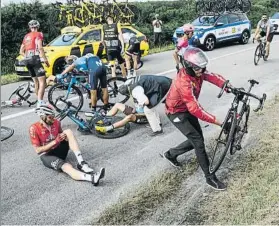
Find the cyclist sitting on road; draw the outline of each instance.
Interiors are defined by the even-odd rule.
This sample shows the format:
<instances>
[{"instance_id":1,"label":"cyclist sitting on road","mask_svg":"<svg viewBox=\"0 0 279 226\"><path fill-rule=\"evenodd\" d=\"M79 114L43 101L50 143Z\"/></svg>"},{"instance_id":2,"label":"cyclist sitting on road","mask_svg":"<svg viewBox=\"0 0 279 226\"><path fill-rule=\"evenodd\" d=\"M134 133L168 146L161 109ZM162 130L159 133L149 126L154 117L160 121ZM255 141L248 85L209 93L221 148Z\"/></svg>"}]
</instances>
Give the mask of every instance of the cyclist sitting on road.
<instances>
[{"instance_id":1,"label":"cyclist sitting on road","mask_svg":"<svg viewBox=\"0 0 279 226\"><path fill-rule=\"evenodd\" d=\"M61 126L59 121L55 119L55 115L53 110L51 106L47 105L42 105L36 109L36 113L40 116L41 120L38 122L33 124L29 129L30 138L32 144L44 165L49 168L59 171L61 170L70 176L72 179L77 180L90 181L95 186L99 184L99 180L103 178L105 174L105 169L101 168L100 172L93 173L93 169L89 167L87 163L83 159L77 141L73 133L70 129L62 130ZM69 149L71 149L77 158L78 164L77 166L78 170L74 169L71 163L65 162Z\"/></svg>"},{"instance_id":2,"label":"cyclist sitting on road","mask_svg":"<svg viewBox=\"0 0 279 226\"><path fill-rule=\"evenodd\" d=\"M183 54L186 49L189 45L189 40L192 38L194 30L194 26L190 24L185 24L182 28L184 35L180 38L179 39L175 50L173 56L176 62L176 67L177 71L179 71L180 57L184 55Z\"/></svg>"},{"instance_id":3,"label":"cyclist sitting on road","mask_svg":"<svg viewBox=\"0 0 279 226\"><path fill-rule=\"evenodd\" d=\"M132 79L127 80L125 84L119 87L119 92L124 95L131 95L135 103L136 109L127 106L119 105L119 104L112 110L110 112L111 115L116 114L117 110L118 109L124 112L128 116L120 124L121 126L129 120L133 121L138 119L144 113L148 121L153 132L149 136L155 136L163 133L163 129L161 128L161 124L159 115L156 110L156 106L163 101L170 87L172 79L164 76L146 75L142 76L138 76ZM104 130L112 130L112 127L108 127ZM95 129L100 130L100 128L98 127ZM115 126L119 127L119 125L111 125Z\"/></svg>"},{"instance_id":4,"label":"cyclist sitting on road","mask_svg":"<svg viewBox=\"0 0 279 226\"><path fill-rule=\"evenodd\" d=\"M133 61L133 77L137 76L136 75L136 73L138 66L138 57L140 53L140 43L135 34L131 34L130 37L129 41L129 45L126 51L125 62L126 60L126 66L128 73L128 78L132 77L131 76L131 57Z\"/></svg>"},{"instance_id":5,"label":"cyclist sitting on road","mask_svg":"<svg viewBox=\"0 0 279 226\"><path fill-rule=\"evenodd\" d=\"M215 117L204 110L199 103L198 99L201 89L203 81L207 81L221 88L226 80L223 77L217 74L209 72L205 69L209 60L206 54L198 48L190 47L185 52L182 61L183 68L179 72L176 79L172 83L170 90L166 98L166 113L172 124L186 136L188 140L187 140L175 147L170 149L163 154L164 158L168 160L173 166L181 166L177 159L178 156L193 149L194 149L199 163L205 175L207 184L218 190L223 190L227 187L223 183L218 180L215 174L210 174L209 169L209 160L205 150L204 137L198 119L221 126L221 124Z\"/></svg>"},{"instance_id":6,"label":"cyclist sitting on road","mask_svg":"<svg viewBox=\"0 0 279 226\"><path fill-rule=\"evenodd\" d=\"M32 31L25 35L24 39L20 48L20 54L24 57L23 61L27 68L34 82L35 86L35 92L37 96L38 100L37 106L45 103L43 100L45 89L46 82L45 71L42 65L40 57L43 59L47 67L49 67L49 63L45 55L43 48L43 33L38 31L40 25L37 20L31 20L28 24L29 28Z\"/></svg>"},{"instance_id":7,"label":"cyclist sitting on road","mask_svg":"<svg viewBox=\"0 0 279 226\"><path fill-rule=\"evenodd\" d=\"M100 80L100 84L102 89L103 96L104 108L106 111L109 107L108 102L109 97L108 94L107 83L106 68L98 56L92 55L94 54L89 53L79 58L77 57L72 55L66 58L66 61L69 66L58 76L62 76L75 69L79 71L85 72L89 74L89 82L91 89L91 111L87 114L92 114L93 117L95 110L96 112L97 98L97 90L98 80Z\"/></svg>"},{"instance_id":8,"label":"cyclist sitting on road","mask_svg":"<svg viewBox=\"0 0 279 226\"><path fill-rule=\"evenodd\" d=\"M265 58L267 59L269 55L270 51L270 43L272 42L274 34L273 27L272 23L268 19L267 14L263 14L262 17L262 19L258 22L256 32L255 30L254 40L255 38L258 42L259 41L261 37L266 37L266 47Z\"/></svg>"}]
</instances>

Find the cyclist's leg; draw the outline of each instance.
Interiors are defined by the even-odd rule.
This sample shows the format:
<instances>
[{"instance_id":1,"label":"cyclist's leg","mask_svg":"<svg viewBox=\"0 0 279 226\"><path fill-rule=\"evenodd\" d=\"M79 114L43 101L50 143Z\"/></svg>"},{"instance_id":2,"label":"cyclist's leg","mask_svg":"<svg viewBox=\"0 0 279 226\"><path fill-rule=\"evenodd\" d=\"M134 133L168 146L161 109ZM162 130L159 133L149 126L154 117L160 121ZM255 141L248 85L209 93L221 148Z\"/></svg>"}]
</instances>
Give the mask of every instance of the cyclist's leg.
<instances>
[{"instance_id":1,"label":"cyclist's leg","mask_svg":"<svg viewBox=\"0 0 279 226\"><path fill-rule=\"evenodd\" d=\"M29 65L26 65L26 66L31 77L34 83L35 89L35 94L38 96L39 83L37 78L36 75L36 74L33 67Z\"/></svg>"},{"instance_id":2,"label":"cyclist's leg","mask_svg":"<svg viewBox=\"0 0 279 226\"><path fill-rule=\"evenodd\" d=\"M46 74L44 69L40 61L40 60L39 56L37 60L36 59L36 63L33 67L39 82L38 95L38 104L42 104L46 86Z\"/></svg>"},{"instance_id":3,"label":"cyclist's leg","mask_svg":"<svg viewBox=\"0 0 279 226\"><path fill-rule=\"evenodd\" d=\"M107 54L108 62L111 67L112 77L116 77L116 70L115 63L116 55L115 51L109 51Z\"/></svg>"},{"instance_id":4,"label":"cyclist's leg","mask_svg":"<svg viewBox=\"0 0 279 226\"><path fill-rule=\"evenodd\" d=\"M131 61L131 56L132 54L127 51L126 50L125 58L126 64L126 68L128 72L127 76L130 77L131 75L131 64L130 59Z\"/></svg>"},{"instance_id":5,"label":"cyclist's leg","mask_svg":"<svg viewBox=\"0 0 279 226\"><path fill-rule=\"evenodd\" d=\"M93 70L89 72L89 83L91 88L90 92L91 96L91 101L90 99L91 105L92 110L96 111L97 99L97 89L98 81L97 72L99 71L97 71L93 69L91 69Z\"/></svg>"},{"instance_id":6,"label":"cyclist's leg","mask_svg":"<svg viewBox=\"0 0 279 226\"><path fill-rule=\"evenodd\" d=\"M107 81L106 70L104 66L102 69L98 70L97 75L96 75L100 81L100 83L102 90L103 96L103 100L105 107L108 107L108 102L109 98L107 85Z\"/></svg>"},{"instance_id":7,"label":"cyclist's leg","mask_svg":"<svg viewBox=\"0 0 279 226\"><path fill-rule=\"evenodd\" d=\"M272 33L270 33L267 38L266 47L266 57L268 57L270 52L270 43L272 42L274 34Z\"/></svg>"},{"instance_id":8,"label":"cyclist's leg","mask_svg":"<svg viewBox=\"0 0 279 226\"><path fill-rule=\"evenodd\" d=\"M133 76L136 76L136 72L138 67L138 54L136 53L135 52L132 56L133 60L133 64L135 64L133 66L134 70L133 68L134 72L133 70Z\"/></svg>"},{"instance_id":9,"label":"cyclist's leg","mask_svg":"<svg viewBox=\"0 0 279 226\"><path fill-rule=\"evenodd\" d=\"M117 114L118 112L119 111L124 112L125 108L125 105L121 103L116 103L112 108L107 114L107 116L113 116Z\"/></svg>"},{"instance_id":10,"label":"cyclist's leg","mask_svg":"<svg viewBox=\"0 0 279 226\"><path fill-rule=\"evenodd\" d=\"M119 51L116 52L116 58L117 56L118 63L120 66L123 78L126 78L127 75L124 63L125 63L125 61L121 55L121 52Z\"/></svg>"}]
</instances>

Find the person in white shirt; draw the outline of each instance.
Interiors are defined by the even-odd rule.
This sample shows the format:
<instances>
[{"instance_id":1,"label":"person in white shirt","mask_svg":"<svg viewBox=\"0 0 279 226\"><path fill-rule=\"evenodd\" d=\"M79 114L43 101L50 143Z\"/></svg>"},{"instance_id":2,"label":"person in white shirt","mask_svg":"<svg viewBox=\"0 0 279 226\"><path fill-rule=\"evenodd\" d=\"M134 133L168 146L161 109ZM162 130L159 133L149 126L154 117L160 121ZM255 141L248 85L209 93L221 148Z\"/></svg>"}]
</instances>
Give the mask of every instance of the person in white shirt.
<instances>
[{"instance_id":1,"label":"person in white shirt","mask_svg":"<svg viewBox=\"0 0 279 226\"><path fill-rule=\"evenodd\" d=\"M159 43L160 45L160 39L162 32L162 21L158 19L159 15L157 13L155 16L155 21L154 19L152 23L154 30L154 44L156 47Z\"/></svg>"}]
</instances>

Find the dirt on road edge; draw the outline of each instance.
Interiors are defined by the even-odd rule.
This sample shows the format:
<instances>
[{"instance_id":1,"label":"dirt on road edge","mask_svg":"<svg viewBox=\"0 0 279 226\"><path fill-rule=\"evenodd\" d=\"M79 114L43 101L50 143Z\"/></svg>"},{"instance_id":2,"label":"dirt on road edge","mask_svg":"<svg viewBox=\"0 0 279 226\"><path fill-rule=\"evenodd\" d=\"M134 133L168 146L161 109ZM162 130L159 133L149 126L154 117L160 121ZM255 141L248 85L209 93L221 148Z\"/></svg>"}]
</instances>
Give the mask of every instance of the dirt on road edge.
<instances>
[{"instance_id":1,"label":"dirt on road edge","mask_svg":"<svg viewBox=\"0 0 279 226\"><path fill-rule=\"evenodd\" d=\"M98 219L94 219L92 224L158 224L260 224L279 224L279 217L277 216L279 211L279 167L278 163L279 155L279 146L278 142L279 138L279 117L278 113L279 109L279 95L273 99L266 103L263 111L257 114L253 113L250 119L249 130L249 134L246 139L246 144L243 149L232 156L228 156L218 173L219 177L228 184L228 189L224 192L216 192L206 186L201 170L197 170L197 164L195 159L191 159L184 168L184 171L179 171L172 169L149 182L146 186L140 188L133 194L124 198L117 203L106 210Z\"/></svg>"}]
</instances>

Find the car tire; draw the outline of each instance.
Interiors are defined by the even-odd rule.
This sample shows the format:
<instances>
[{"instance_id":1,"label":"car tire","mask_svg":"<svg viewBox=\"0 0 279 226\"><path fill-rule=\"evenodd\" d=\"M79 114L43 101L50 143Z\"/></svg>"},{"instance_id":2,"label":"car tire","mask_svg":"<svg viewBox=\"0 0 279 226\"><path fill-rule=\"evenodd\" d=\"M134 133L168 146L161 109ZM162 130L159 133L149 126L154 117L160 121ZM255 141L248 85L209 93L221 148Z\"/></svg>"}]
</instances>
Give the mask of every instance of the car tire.
<instances>
[{"instance_id":1,"label":"car tire","mask_svg":"<svg viewBox=\"0 0 279 226\"><path fill-rule=\"evenodd\" d=\"M53 71L53 75L54 75L62 73L66 64L65 60L64 58L60 58L56 60L53 66L53 70L51 71Z\"/></svg>"},{"instance_id":2,"label":"car tire","mask_svg":"<svg viewBox=\"0 0 279 226\"><path fill-rule=\"evenodd\" d=\"M239 42L242 44L247 44L249 40L250 36L250 33L246 30L244 31L243 31Z\"/></svg>"},{"instance_id":3,"label":"car tire","mask_svg":"<svg viewBox=\"0 0 279 226\"><path fill-rule=\"evenodd\" d=\"M212 35L211 35L207 37L204 42L204 49L208 51L212 51L215 47L216 43L216 40L214 36Z\"/></svg>"}]
</instances>

